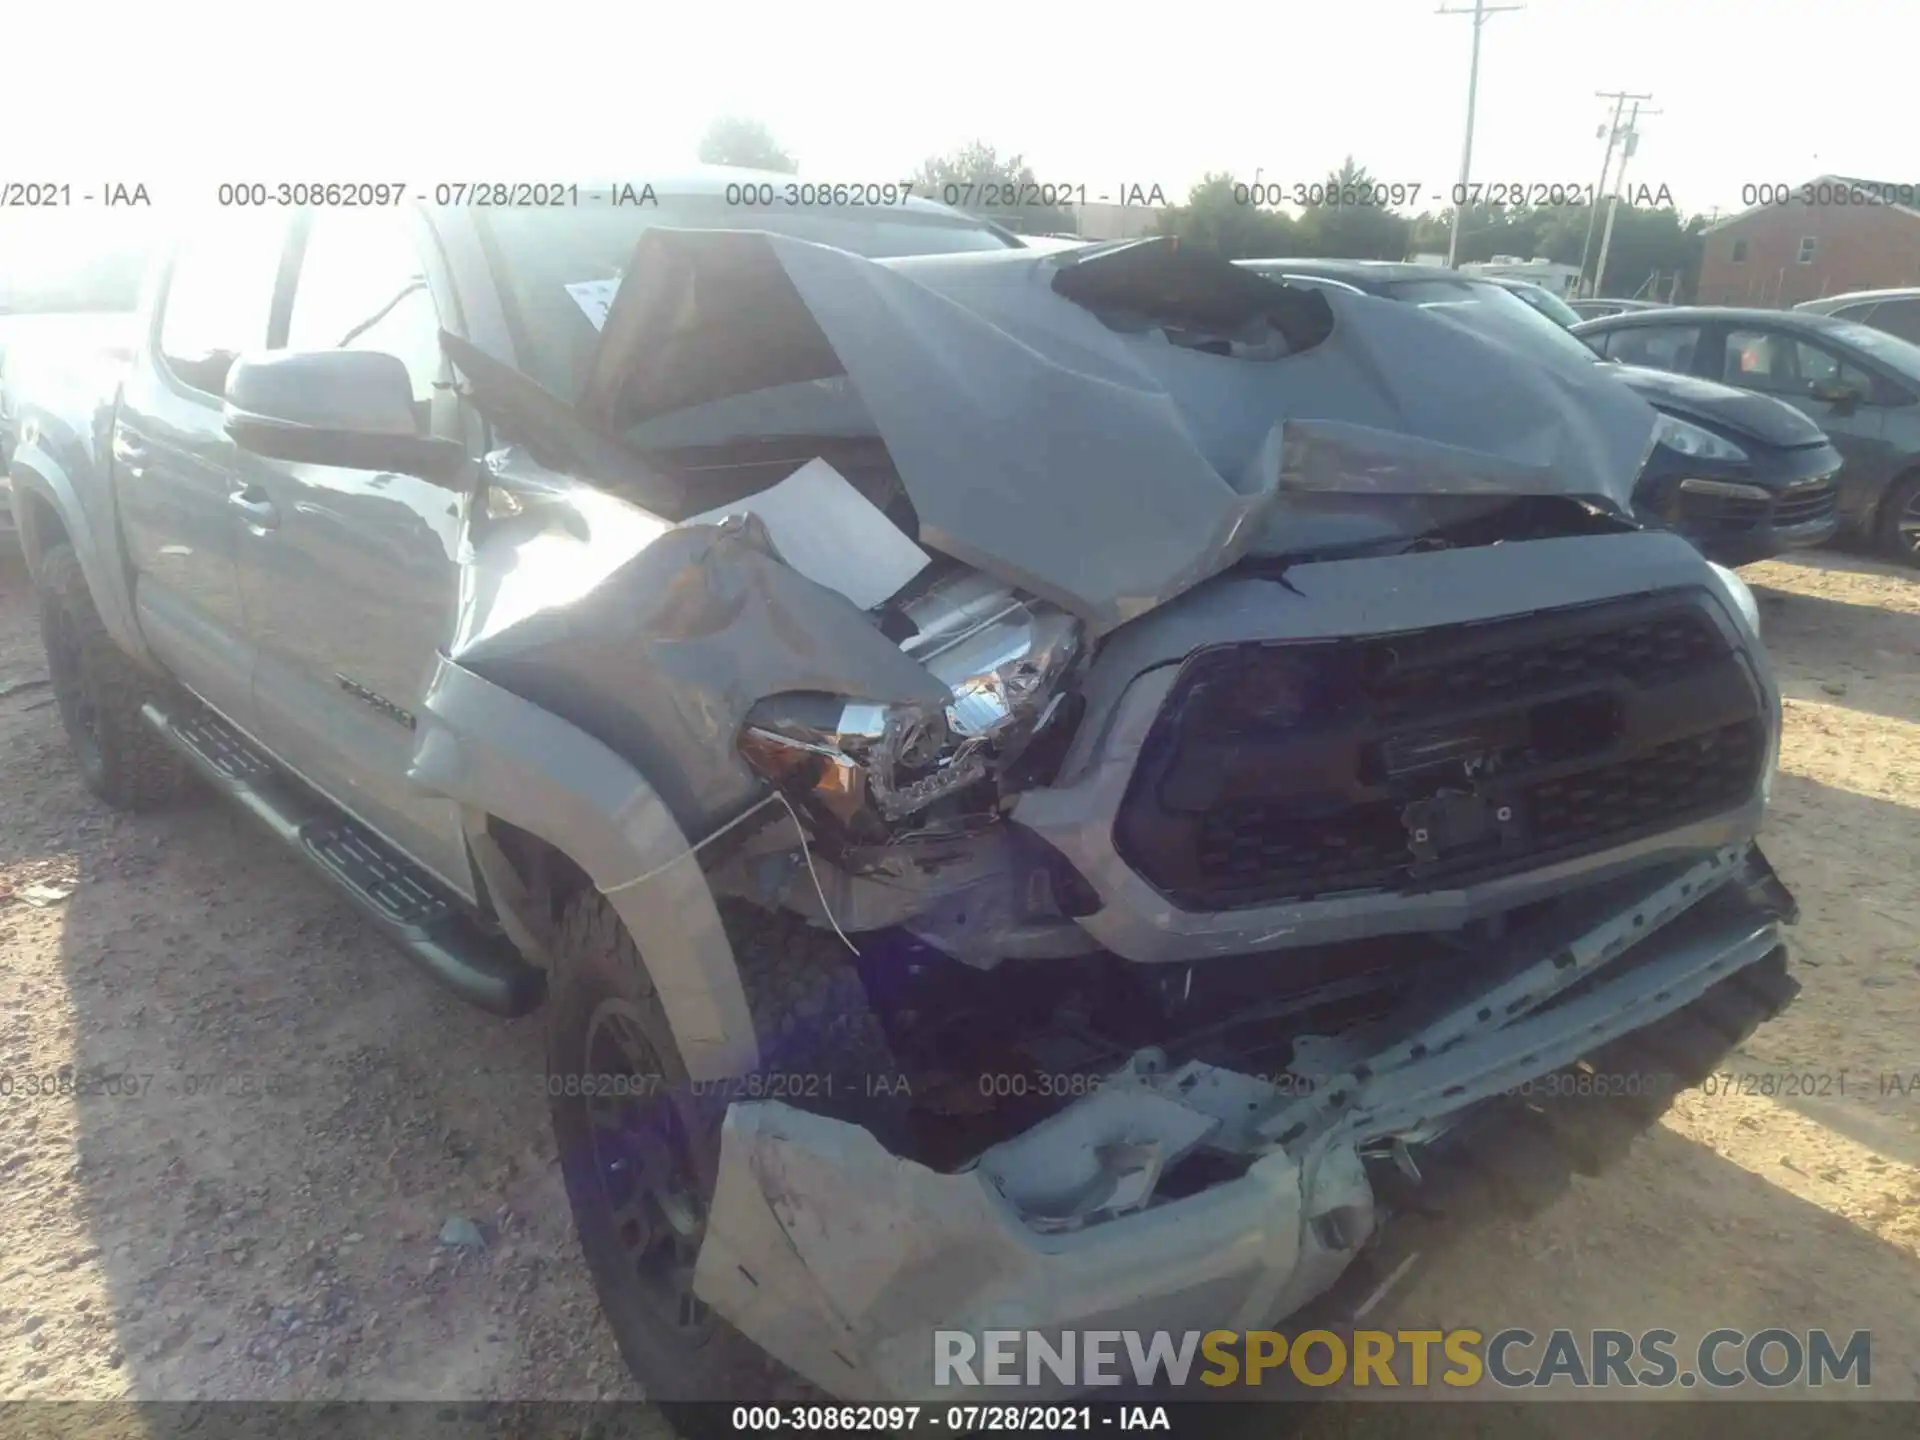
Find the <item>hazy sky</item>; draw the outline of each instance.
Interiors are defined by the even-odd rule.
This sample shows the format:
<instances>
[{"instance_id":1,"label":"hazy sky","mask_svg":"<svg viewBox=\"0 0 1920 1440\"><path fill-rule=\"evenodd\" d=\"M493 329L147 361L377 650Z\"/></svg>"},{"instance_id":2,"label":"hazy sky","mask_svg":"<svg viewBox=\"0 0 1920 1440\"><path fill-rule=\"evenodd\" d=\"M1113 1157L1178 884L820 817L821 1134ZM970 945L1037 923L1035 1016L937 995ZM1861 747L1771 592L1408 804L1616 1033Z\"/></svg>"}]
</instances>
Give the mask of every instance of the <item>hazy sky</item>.
<instances>
[{"instance_id":1,"label":"hazy sky","mask_svg":"<svg viewBox=\"0 0 1920 1440\"><path fill-rule=\"evenodd\" d=\"M1434 14L1437 0L1324 0L1320 3L830 4L588 5L562 0L433 5L346 0L296 7L180 3L119 9L19 0L8 12L3 179L139 180L171 198L200 198L222 179L434 180L632 174L688 162L705 124L723 111L763 118L814 179L903 178L926 155L978 138L1026 154L1041 179L1107 190L1158 183L1175 199L1208 168L1282 181L1315 180L1350 151L1381 179L1422 184L1437 199L1458 172L1471 21ZM1668 185L1682 209L1741 208L1741 185L1835 172L1920 184L1920 122L1914 115L1920 0L1537 0L1485 22L1474 179L1589 184L1598 179L1603 88L1655 93L1628 181Z\"/></svg>"}]
</instances>

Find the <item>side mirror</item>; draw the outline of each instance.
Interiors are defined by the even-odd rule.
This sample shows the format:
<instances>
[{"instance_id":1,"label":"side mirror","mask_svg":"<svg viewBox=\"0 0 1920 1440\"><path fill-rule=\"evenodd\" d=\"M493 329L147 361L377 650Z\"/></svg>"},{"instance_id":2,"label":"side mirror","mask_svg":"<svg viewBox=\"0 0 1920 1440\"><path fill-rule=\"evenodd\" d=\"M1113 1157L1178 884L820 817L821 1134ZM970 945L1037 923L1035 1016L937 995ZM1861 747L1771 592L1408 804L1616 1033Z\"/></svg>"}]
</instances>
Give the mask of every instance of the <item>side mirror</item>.
<instances>
[{"instance_id":1,"label":"side mirror","mask_svg":"<svg viewBox=\"0 0 1920 1440\"><path fill-rule=\"evenodd\" d=\"M411 379L403 363L394 356L372 351L329 350L259 353L238 358L229 370L225 388L224 428L238 446L255 454L291 462L410 474L441 485L459 485L467 472L469 458L460 444L419 434Z\"/></svg>"}]
</instances>

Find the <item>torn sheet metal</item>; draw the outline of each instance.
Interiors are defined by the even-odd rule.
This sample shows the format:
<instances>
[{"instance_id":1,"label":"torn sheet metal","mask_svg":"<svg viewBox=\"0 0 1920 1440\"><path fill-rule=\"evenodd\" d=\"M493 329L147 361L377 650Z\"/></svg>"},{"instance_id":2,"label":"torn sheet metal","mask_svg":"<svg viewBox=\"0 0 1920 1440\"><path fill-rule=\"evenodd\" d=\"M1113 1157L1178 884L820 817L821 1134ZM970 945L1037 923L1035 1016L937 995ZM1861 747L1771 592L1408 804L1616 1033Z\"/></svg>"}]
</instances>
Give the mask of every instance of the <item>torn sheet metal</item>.
<instances>
[{"instance_id":1,"label":"torn sheet metal","mask_svg":"<svg viewBox=\"0 0 1920 1440\"><path fill-rule=\"evenodd\" d=\"M1333 420L1288 420L1282 428L1278 483L1283 490L1296 493L1471 497L1563 494L1566 486L1548 465L1511 460L1479 451Z\"/></svg>"},{"instance_id":2,"label":"torn sheet metal","mask_svg":"<svg viewBox=\"0 0 1920 1440\"><path fill-rule=\"evenodd\" d=\"M863 610L871 610L901 591L931 559L824 459L814 459L768 489L691 517L684 524L716 524L729 515L755 515L765 524L781 558L801 574L841 594Z\"/></svg>"},{"instance_id":3,"label":"torn sheet metal","mask_svg":"<svg viewBox=\"0 0 1920 1440\"><path fill-rule=\"evenodd\" d=\"M565 284L565 289L596 329L604 329L614 297L619 287L619 280L595 279Z\"/></svg>"},{"instance_id":4,"label":"torn sheet metal","mask_svg":"<svg viewBox=\"0 0 1920 1440\"><path fill-rule=\"evenodd\" d=\"M1451 1005L1482 1031L1428 1053L1419 1028L1354 1039L1348 1065L1308 1093L1195 1061L1170 1071L1158 1051L1139 1051L1095 1091L987 1151L968 1170L944 1175L890 1154L866 1131L773 1102L737 1102L726 1117L708 1234L695 1268L695 1291L781 1361L847 1398L930 1399L931 1331L1247 1328L1271 1326L1329 1288L1373 1230L1377 1215L1361 1156L1398 1137L1424 1138L1490 1095L1519 1090L1686 1006L1711 985L1777 955L1783 942L1765 890L1771 872L1752 872L1761 895L1738 904L1719 886L1686 897L1691 914L1644 940L1645 906L1614 917L1627 942L1606 946L1586 985L1560 1005L1542 984L1519 1014L1495 1014L1507 982L1455 991ZM1198 1147L1254 1160L1241 1175L1177 1197L1138 1186L1164 1178L1154 1164ZM1545 973L1561 968L1551 948L1535 964Z\"/></svg>"},{"instance_id":5,"label":"torn sheet metal","mask_svg":"<svg viewBox=\"0 0 1920 1440\"><path fill-rule=\"evenodd\" d=\"M569 720L641 768L689 830L730 818L762 789L738 756L735 739L747 712L763 695L814 690L882 704L942 705L950 698L946 687L884 636L850 600L783 563L763 521L748 514L714 524L675 526L611 495L548 473L516 451L489 456L489 475L511 483L514 513L496 516L477 530L472 562L464 567L460 615L450 655L457 663Z\"/></svg>"},{"instance_id":6,"label":"torn sheet metal","mask_svg":"<svg viewBox=\"0 0 1920 1440\"><path fill-rule=\"evenodd\" d=\"M824 246L756 232L652 230L642 238L612 306L580 408L592 425L611 435L683 407L844 373L851 379L914 504L922 542L1073 611L1100 633L1141 614L1231 564L1261 533L1286 528L1281 490L1279 428L1291 420L1329 420L1480 453L1528 470L1530 485L1624 512L1652 441L1655 411L1598 366L1589 373L1541 367L1414 306L1329 293L1330 330L1273 325L1288 341L1249 350L1230 305L1212 318L1192 301L1197 266L1235 269L1155 241L1103 250L1084 259L1016 250L874 261ZM1115 266L1105 284L1086 271L1059 293L1066 266Z\"/></svg>"}]
</instances>

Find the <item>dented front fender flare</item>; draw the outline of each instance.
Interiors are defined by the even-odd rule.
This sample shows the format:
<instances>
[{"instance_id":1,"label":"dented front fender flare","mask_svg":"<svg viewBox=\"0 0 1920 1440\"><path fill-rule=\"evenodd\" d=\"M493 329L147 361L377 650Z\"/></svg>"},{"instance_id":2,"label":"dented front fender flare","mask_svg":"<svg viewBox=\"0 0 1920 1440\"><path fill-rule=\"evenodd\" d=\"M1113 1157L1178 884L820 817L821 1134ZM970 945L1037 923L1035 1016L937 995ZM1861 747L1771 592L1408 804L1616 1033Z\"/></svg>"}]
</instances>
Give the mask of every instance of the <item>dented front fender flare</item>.
<instances>
[{"instance_id":1,"label":"dented front fender flare","mask_svg":"<svg viewBox=\"0 0 1920 1440\"><path fill-rule=\"evenodd\" d=\"M131 587L121 562L117 529L111 511L111 496L104 491L107 476L72 475L47 445L22 440L11 458L9 473L14 492L13 502L30 571L37 571L40 554L49 547L52 538L42 533L28 497L36 498L56 517L79 561L95 607L116 644L140 661L153 663L135 617ZM96 498L106 521L104 528L96 525L82 487L92 480L104 487Z\"/></svg>"},{"instance_id":2,"label":"dented front fender flare","mask_svg":"<svg viewBox=\"0 0 1920 1440\"><path fill-rule=\"evenodd\" d=\"M718 910L697 857L668 807L646 777L608 747L565 720L442 656L423 703L409 777L417 784L535 835L577 863L609 900L636 941L691 1080L706 1081L749 1073L760 1059L748 1004Z\"/></svg>"}]
</instances>

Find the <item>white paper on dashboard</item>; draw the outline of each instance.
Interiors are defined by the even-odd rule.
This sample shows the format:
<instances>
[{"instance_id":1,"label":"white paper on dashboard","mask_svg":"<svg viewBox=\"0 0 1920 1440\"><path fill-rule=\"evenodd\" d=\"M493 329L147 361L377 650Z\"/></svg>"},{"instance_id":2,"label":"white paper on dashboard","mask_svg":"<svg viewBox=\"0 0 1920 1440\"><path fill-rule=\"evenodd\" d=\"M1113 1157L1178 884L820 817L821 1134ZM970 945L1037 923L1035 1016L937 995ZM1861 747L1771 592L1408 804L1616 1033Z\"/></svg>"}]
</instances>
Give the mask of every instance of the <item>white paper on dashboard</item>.
<instances>
[{"instance_id":1,"label":"white paper on dashboard","mask_svg":"<svg viewBox=\"0 0 1920 1440\"><path fill-rule=\"evenodd\" d=\"M611 305L621 283L618 278L567 283L564 288L598 331L604 329Z\"/></svg>"},{"instance_id":2,"label":"white paper on dashboard","mask_svg":"<svg viewBox=\"0 0 1920 1440\"><path fill-rule=\"evenodd\" d=\"M713 523L730 514L752 513L762 519L787 565L817 583L840 592L862 609L872 609L896 594L930 562L930 556L907 537L829 463L816 457L771 488L688 519L686 524Z\"/></svg>"}]
</instances>

